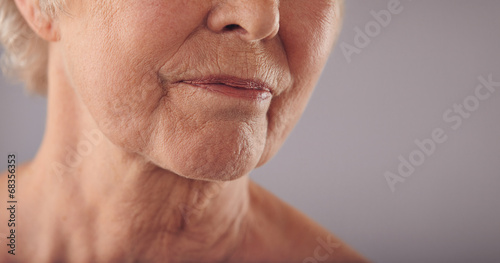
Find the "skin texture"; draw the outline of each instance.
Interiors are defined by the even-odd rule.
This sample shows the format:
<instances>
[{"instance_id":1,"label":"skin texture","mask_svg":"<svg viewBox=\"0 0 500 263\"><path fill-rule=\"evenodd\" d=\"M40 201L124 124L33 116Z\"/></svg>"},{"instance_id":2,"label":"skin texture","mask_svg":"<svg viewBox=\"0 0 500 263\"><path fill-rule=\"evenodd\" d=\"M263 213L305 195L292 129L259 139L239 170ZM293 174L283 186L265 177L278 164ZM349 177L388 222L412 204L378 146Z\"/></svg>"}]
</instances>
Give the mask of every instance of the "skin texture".
<instances>
[{"instance_id":1,"label":"skin texture","mask_svg":"<svg viewBox=\"0 0 500 263\"><path fill-rule=\"evenodd\" d=\"M364 262L361 257L327 231L249 180L248 175L252 169L267 162L278 150L302 113L327 59L340 27L338 2L330 0L216 0L192 1L174 0L68 1L65 12L52 18L42 15L32 0L16 0L19 9L34 31L50 43L48 73L49 82L47 127L43 142L35 159L17 170L18 199L23 205L18 210L19 225L18 255L4 258L10 262L299 262L309 257L322 262ZM267 84L272 95L268 99L252 100L231 97L180 82L214 75L221 75L256 80ZM320 237L335 244L335 251L317 249ZM2 225L0 232L7 233L8 229Z\"/></svg>"}]
</instances>

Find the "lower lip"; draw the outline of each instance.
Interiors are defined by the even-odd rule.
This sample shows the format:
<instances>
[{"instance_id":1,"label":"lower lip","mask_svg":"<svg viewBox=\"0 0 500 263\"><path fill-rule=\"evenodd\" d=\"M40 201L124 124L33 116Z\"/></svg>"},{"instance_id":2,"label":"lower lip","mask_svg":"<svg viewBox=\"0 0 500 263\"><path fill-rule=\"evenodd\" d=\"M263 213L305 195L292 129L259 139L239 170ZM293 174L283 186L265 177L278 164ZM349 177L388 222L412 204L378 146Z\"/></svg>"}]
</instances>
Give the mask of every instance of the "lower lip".
<instances>
[{"instance_id":1,"label":"lower lip","mask_svg":"<svg viewBox=\"0 0 500 263\"><path fill-rule=\"evenodd\" d=\"M225 85L221 84L193 84L189 83L187 84L198 88L202 88L212 92L220 93L221 94L236 98L252 100L265 100L270 99L272 95L269 91L265 90L257 89L252 89L238 88Z\"/></svg>"}]
</instances>

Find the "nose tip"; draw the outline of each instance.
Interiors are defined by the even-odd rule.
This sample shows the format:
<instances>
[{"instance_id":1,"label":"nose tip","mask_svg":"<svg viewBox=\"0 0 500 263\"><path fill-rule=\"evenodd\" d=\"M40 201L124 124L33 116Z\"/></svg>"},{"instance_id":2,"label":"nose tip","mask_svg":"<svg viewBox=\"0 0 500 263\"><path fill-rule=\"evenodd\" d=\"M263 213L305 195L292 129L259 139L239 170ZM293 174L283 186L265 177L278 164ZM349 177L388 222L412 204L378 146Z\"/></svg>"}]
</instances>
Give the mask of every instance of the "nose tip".
<instances>
[{"instance_id":1,"label":"nose tip","mask_svg":"<svg viewBox=\"0 0 500 263\"><path fill-rule=\"evenodd\" d=\"M231 32L239 34L240 38L246 41L253 41L272 38L279 32L279 10L277 0L234 0L232 1L228 1L215 7L210 13L207 21L209 29L217 33L227 32Z\"/></svg>"}]
</instances>

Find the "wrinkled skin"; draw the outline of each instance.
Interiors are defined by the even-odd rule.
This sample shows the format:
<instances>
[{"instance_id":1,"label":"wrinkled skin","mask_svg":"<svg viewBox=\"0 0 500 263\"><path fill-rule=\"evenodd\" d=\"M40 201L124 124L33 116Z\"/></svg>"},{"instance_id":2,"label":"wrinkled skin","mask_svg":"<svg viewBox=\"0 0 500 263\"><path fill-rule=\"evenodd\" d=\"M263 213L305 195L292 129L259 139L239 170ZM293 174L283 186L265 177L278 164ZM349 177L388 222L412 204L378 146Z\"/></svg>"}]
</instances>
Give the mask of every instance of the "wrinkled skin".
<instances>
[{"instance_id":1,"label":"wrinkled skin","mask_svg":"<svg viewBox=\"0 0 500 263\"><path fill-rule=\"evenodd\" d=\"M307 1L303 0L282 1L278 10L278 1L131 1L108 2L82 1L69 5L69 13L74 16L60 18L61 42L68 76L94 119L108 138L117 145L129 151L136 152L163 168L189 178L216 180L231 180L247 174L254 168L266 162L275 154L302 113L331 49L339 24L336 18L334 0ZM254 102L231 99L199 89L188 88L176 84L177 81L218 74L261 80L273 87L273 96L269 100ZM229 24L238 24L240 28L226 29Z\"/></svg>"},{"instance_id":2,"label":"wrinkled skin","mask_svg":"<svg viewBox=\"0 0 500 263\"><path fill-rule=\"evenodd\" d=\"M316 262L365 262L355 251L313 221L249 180L248 174L254 168L265 163L275 154L302 113L329 54L340 26L338 2L331 0L113 0L106 1L69 0L65 11L52 18L41 15L34 0L14 0L25 19L39 36L49 42L47 127L43 142L34 160L18 167L16 181L21 186L15 194L21 205L18 209L18 252L15 257L0 253L0 262ZM194 85L192 81L216 75L251 80L269 89L261 92L269 95L250 99L230 96ZM6 224L1 224L0 233L9 233ZM0 214L0 221L7 222L9 214ZM6 180L1 180L0 189L7 189Z\"/></svg>"}]
</instances>

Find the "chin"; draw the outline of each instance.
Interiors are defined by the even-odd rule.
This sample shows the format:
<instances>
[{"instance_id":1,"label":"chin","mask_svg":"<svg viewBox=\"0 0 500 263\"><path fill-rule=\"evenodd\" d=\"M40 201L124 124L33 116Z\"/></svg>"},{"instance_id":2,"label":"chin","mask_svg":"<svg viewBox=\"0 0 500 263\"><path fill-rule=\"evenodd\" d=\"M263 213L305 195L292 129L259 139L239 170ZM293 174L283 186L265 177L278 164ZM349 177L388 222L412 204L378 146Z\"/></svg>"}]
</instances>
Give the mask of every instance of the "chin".
<instances>
[{"instance_id":1,"label":"chin","mask_svg":"<svg viewBox=\"0 0 500 263\"><path fill-rule=\"evenodd\" d=\"M203 152L187 153L178 157L184 156L184 158L178 158L176 163L166 168L181 176L190 179L208 181L228 181L235 180L250 173L255 167L258 161L258 158L252 157L251 154L241 154L237 155L221 154L213 156L211 155L207 155Z\"/></svg>"},{"instance_id":2,"label":"chin","mask_svg":"<svg viewBox=\"0 0 500 263\"><path fill-rule=\"evenodd\" d=\"M166 151L154 151L158 154L152 158L153 162L162 168L170 171L180 176L190 179L208 181L228 181L235 180L249 174L257 165L261 157L264 148L264 144L252 138L247 138L239 136L229 137L224 137L214 136L215 138L206 138L205 143L199 140L194 140L178 147L173 151L168 146Z\"/></svg>"}]
</instances>

